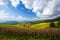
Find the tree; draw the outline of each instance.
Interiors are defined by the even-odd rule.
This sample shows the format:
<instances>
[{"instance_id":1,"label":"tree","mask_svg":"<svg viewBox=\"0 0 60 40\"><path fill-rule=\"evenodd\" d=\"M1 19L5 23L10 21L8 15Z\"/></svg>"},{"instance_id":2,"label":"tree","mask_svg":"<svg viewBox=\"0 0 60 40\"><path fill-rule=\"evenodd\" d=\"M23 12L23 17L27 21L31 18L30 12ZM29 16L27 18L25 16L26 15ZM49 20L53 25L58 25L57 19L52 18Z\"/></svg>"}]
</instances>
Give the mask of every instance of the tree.
<instances>
[{"instance_id":1,"label":"tree","mask_svg":"<svg viewBox=\"0 0 60 40\"><path fill-rule=\"evenodd\" d=\"M60 28L60 22L58 22L57 25L58 28Z\"/></svg>"},{"instance_id":2,"label":"tree","mask_svg":"<svg viewBox=\"0 0 60 40\"><path fill-rule=\"evenodd\" d=\"M51 28L55 28L55 26L54 22L51 22L50 25Z\"/></svg>"}]
</instances>

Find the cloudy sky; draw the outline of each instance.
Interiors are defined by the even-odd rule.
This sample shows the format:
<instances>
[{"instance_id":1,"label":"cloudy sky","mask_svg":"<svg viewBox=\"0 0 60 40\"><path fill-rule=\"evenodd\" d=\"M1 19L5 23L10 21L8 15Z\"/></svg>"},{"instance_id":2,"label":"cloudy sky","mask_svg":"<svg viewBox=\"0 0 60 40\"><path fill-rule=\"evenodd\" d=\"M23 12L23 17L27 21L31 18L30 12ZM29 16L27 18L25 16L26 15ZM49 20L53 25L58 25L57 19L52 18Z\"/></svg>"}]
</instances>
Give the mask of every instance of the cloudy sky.
<instances>
[{"instance_id":1,"label":"cloudy sky","mask_svg":"<svg viewBox=\"0 0 60 40\"><path fill-rule=\"evenodd\" d=\"M0 21L20 21L24 20L28 21L41 20L52 19L56 18L60 16L60 0L0 0Z\"/></svg>"}]
</instances>

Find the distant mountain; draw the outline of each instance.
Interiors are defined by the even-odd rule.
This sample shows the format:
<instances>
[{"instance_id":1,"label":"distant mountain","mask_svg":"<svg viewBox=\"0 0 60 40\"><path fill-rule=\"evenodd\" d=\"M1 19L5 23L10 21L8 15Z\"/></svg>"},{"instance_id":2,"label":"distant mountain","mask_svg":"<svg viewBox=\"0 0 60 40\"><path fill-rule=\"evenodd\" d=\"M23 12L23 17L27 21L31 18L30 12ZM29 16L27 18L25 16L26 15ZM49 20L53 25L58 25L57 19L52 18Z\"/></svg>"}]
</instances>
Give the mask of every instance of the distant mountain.
<instances>
[{"instance_id":1,"label":"distant mountain","mask_svg":"<svg viewBox=\"0 0 60 40\"><path fill-rule=\"evenodd\" d=\"M56 18L52 20L59 21L60 21L60 17Z\"/></svg>"},{"instance_id":2,"label":"distant mountain","mask_svg":"<svg viewBox=\"0 0 60 40\"><path fill-rule=\"evenodd\" d=\"M60 17L53 19L43 20L31 21L34 23L40 23L49 22L60 21Z\"/></svg>"},{"instance_id":3,"label":"distant mountain","mask_svg":"<svg viewBox=\"0 0 60 40\"><path fill-rule=\"evenodd\" d=\"M3 21L5 22L0 22L0 23L7 24L16 24L20 22L14 21Z\"/></svg>"},{"instance_id":4,"label":"distant mountain","mask_svg":"<svg viewBox=\"0 0 60 40\"><path fill-rule=\"evenodd\" d=\"M50 21L51 22L56 21L60 21L60 17L57 18L48 20L45 21Z\"/></svg>"},{"instance_id":5,"label":"distant mountain","mask_svg":"<svg viewBox=\"0 0 60 40\"><path fill-rule=\"evenodd\" d=\"M23 23L27 23L31 21L1 21L0 24L14 24Z\"/></svg>"},{"instance_id":6,"label":"distant mountain","mask_svg":"<svg viewBox=\"0 0 60 40\"><path fill-rule=\"evenodd\" d=\"M58 18L46 20L42 20L32 21L3 21L5 22L1 21L0 22L0 23L7 24L12 24L23 23L34 23L32 24L36 23L40 23L47 22L59 21L60 21L60 17L58 17Z\"/></svg>"}]
</instances>

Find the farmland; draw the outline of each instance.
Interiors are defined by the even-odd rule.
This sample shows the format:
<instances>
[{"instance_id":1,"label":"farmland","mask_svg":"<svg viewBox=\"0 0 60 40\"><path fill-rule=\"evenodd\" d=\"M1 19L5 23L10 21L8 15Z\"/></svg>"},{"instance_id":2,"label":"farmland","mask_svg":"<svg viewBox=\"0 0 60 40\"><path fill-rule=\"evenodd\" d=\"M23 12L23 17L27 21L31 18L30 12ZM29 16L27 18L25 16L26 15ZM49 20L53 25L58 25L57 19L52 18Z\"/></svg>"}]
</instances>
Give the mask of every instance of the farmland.
<instances>
[{"instance_id":1,"label":"farmland","mask_svg":"<svg viewBox=\"0 0 60 40\"><path fill-rule=\"evenodd\" d=\"M11 24L0 24L0 40L60 40L60 30L59 25L60 27L60 21L56 21L52 22L45 22L39 23L41 22L37 23L30 23L32 22L25 23Z\"/></svg>"}]
</instances>

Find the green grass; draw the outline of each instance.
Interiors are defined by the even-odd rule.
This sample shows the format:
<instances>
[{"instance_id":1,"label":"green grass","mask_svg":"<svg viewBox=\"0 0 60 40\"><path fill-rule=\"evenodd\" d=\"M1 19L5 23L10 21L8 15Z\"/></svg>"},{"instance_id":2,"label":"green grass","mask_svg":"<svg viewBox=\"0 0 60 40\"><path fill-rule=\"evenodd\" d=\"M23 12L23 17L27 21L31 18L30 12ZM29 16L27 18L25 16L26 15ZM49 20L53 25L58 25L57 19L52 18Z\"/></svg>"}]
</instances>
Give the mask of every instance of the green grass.
<instances>
[{"instance_id":1,"label":"green grass","mask_svg":"<svg viewBox=\"0 0 60 40\"><path fill-rule=\"evenodd\" d=\"M49 37L45 36L47 37L39 36L31 36L21 35L17 35L5 34L0 32L0 40L60 40L60 37L59 39L60 36L48 36Z\"/></svg>"},{"instance_id":2,"label":"green grass","mask_svg":"<svg viewBox=\"0 0 60 40\"><path fill-rule=\"evenodd\" d=\"M22 28L23 26L23 24L14 24L16 25L12 24L0 24L0 27L11 27Z\"/></svg>"},{"instance_id":3,"label":"green grass","mask_svg":"<svg viewBox=\"0 0 60 40\"><path fill-rule=\"evenodd\" d=\"M31 25L30 28L50 28L50 23L39 23L37 24Z\"/></svg>"}]
</instances>

